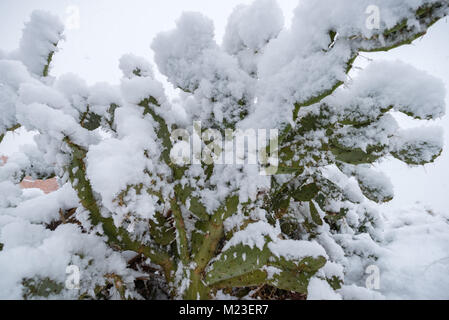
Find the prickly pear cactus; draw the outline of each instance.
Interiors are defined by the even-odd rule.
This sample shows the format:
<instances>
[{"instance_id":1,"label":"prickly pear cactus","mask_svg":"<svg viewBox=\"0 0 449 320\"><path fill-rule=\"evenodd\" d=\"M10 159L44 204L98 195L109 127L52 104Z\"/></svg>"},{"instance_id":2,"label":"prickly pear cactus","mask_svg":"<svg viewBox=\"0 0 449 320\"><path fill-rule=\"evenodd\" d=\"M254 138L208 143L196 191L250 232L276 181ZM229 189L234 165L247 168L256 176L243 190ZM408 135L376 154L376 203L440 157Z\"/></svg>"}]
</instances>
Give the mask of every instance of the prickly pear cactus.
<instances>
[{"instance_id":1,"label":"prickly pear cactus","mask_svg":"<svg viewBox=\"0 0 449 320\"><path fill-rule=\"evenodd\" d=\"M281 11L274 1L258 0L251 5L238 7L231 15L222 46L215 42L212 22L201 14L185 13L178 19L176 29L158 35L152 44L157 66L179 93L179 99L172 102L165 95L163 86L155 79L151 64L144 59L130 54L119 60L123 76L119 87L103 84L88 86L74 74L52 78L50 64L63 34L62 26L54 16L42 12L34 13L24 32L19 53L0 54L0 142L6 132L23 127L37 132L34 145L0 168L0 191L9 188L8 197L0 195L0 262L13 255L17 247L6 236L14 223L17 229L42 232L34 244L24 243L33 256L46 251L35 268L17 271L0 295L82 298L143 298L137 284L146 281L158 286L164 297L183 299L208 299L228 295L257 297L257 289L266 286L307 295L311 280L321 281L328 290L338 292L346 284L359 284L361 268L373 262L381 249L381 220L373 204L391 201L394 193L387 177L373 169L373 164L390 155L412 166L433 162L441 153L440 130L433 128L401 130L393 115L398 112L417 119L434 119L444 115L444 86L431 76L402 63L375 62L353 78L348 75L360 52L386 51L411 42L449 12L447 1L426 0L421 3L378 1L386 18L377 29L369 29L352 14L363 14L370 1L320 3L302 1L295 13L291 29L285 30ZM269 161L258 165L245 164L250 155L243 155L242 161L209 161L222 157L228 160L228 154L213 136L234 137L237 130L278 129L279 135L261 144ZM57 177L61 188L54 194L27 199L15 185L26 175L37 177ZM198 143L209 152L218 143L219 152L193 155L190 163L177 163L174 156L183 146ZM75 291L63 285L69 263L81 268L79 285ZM49 244L65 239L68 243L52 255ZM45 207L35 215L23 213L30 207ZM265 21L264 27L249 28L248 21L256 25ZM332 16L329 12L330 3L338 7Z\"/></svg>"}]
</instances>

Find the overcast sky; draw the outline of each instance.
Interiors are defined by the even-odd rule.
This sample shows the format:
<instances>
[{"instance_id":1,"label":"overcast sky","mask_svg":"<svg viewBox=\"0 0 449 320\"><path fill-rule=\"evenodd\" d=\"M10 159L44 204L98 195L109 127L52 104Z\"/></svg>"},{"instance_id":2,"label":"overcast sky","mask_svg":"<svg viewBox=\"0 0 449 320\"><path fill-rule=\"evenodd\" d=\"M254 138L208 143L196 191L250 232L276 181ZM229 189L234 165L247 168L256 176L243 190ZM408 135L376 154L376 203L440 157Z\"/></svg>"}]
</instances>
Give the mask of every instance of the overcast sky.
<instances>
[{"instance_id":1,"label":"overcast sky","mask_svg":"<svg viewBox=\"0 0 449 320\"><path fill-rule=\"evenodd\" d=\"M175 21L182 11L198 11L210 17L215 23L217 41L221 42L228 16L237 4L253 2L250 0L163 0L7 0L0 0L0 49L7 51L15 49L18 45L24 23L35 8L51 11L72 26L66 33L66 41L61 44L61 52L55 56L52 74L57 76L67 72L75 72L91 84L100 81L118 83L121 76L118 67L118 60L122 54L131 52L152 59L152 53L149 47L152 40L157 33L174 27ZM396 197L389 206L394 207L407 207L417 201L427 204L437 210L449 212L449 116L436 123L445 128L446 147L442 157L438 159L436 163L416 168L411 168L395 160L386 160L377 166L388 173L395 187ZM357 66L364 67L369 61L365 58L376 59L400 59L443 79L449 90L449 22L445 19L435 25L423 38L419 39L411 46L400 48L386 54L365 54L357 62ZM9 154L17 149L18 144L29 139L29 135L9 136L0 148L0 154ZM299 0L279 0L288 25L293 11ZM402 117L400 123L405 126L414 126L420 124ZM73 19L79 11L79 21ZM446 99L449 106L449 94Z\"/></svg>"}]
</instances>

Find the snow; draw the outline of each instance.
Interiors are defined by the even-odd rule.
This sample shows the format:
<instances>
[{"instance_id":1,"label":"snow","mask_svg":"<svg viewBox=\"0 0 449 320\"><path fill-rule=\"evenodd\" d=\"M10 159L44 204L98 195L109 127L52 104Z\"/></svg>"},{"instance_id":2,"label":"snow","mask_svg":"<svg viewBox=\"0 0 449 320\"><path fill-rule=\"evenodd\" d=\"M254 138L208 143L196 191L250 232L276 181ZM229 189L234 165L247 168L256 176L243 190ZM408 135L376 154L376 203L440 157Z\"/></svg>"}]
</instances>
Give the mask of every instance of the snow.
<instances>
[{"instance_id":1,"label":"snow","mask_svg":"<svg viewBox=\"0 0 449 320\"><path fill-rule=\"evenodd\" d=\"M153 69L151 65L145 58L137 56L133 54L125 54L120 58L119 65L120 70L123 72L124 76L128 78L132 78L136 76L136 73L140 74L140 76L153 78L154 76Z\"/></svg>"},{"instance_id":2,"label":"snow","mask_svg":"<svg viewBox=\"0 0 449 320\"><path fill-rule=\"evenodd\" d=\"M253 76L257 74L257 68L258 60L262 53L264 48L269 41L277 37L284 25L284 19L282 11L276 1L272 0L258 0L249 5L243 5L237 6L229 17L222 45L225 51L238 57L241 66L247 73Z\"/></svg>"},{"instance_id":3,"label":"snow","mask_svg":"<svg viewBox=\"0 0 449 320\"><path fill-rule=\"evenodd\" d=\"M15 99L17 99L17 91L21 83L27 82L31 80L31 78L23 64L17 61L5 60L0 60L0 111L2 115L0 118L0 134L3 134L5 130L13 127L16 123L16 114Z\"/></svg>"},{"instance_id":4,"label":"snow","mask_svg":"<svg viewBox=\"0 0 449 320\"><path fill-rule=\"evenodd\" d=\"M45 228L41 225L32 224L28 222L25 223L21 222L12 222L3 227L2 230L0 240L1 243L6 244L5 250L9 250L23 246L27 246L34 247L37 245L41 244L43 240L49 236L51 232ZM17 237L17 235L21 235L21 237Z\"/></svg>"},{"instance_id":5,"label":"snow","mask_svg":"<svg viewBox=\"0 0 449 320\"><path fill-rule=\"evenodd\" d=\"M292 261L300 261L305 258L308 257L318 258L320 256L327 257L325 250L318 243L311 241L285 240L279 241L274 241L268 244L269 249L278 257L283 257L287 260Z\"/></svg>"},{"instance_id":6,"label":"snow","mask_svg":"<svg viewBox=\"0 0 449 320\"><path fill-rule=\"evenodd\" d=\"M248 246L252 248L256 247L262 251L266 243L265 236L268 236L273 242L277 237L280 231L268 224L268 223L261 221L251 224L244 230L236 232L231 239L228 241L223 249L224 252L229 248L241 244Z\"/></svg>"},{"instance_id":7,"label":"snow","mask_svg":"<svg viewBox=\"0 0 449 320\"><path fill-rule=\"evenodd\" d=\"M252 248L256 247L262 251L267 242L265 236L272 240L268 242L268 247L273 254L278 258L283 257L287 260L292 261L300 261L307 257L311 257L316 258L320 256L327 257L325 250L316 242L289 240L282 240L279 238L280 230L263 221L261 221L250 224L243 230L236 232L230 240L226 244L222 251L224 251L236 245L241 244Z\"/></svg>"},{"instance_id":8,"label":"snow","mask_svg":"<svg viewBox=\"0 0 449 320\"><path fill-rule=\"evenodd\" d=\"M198 197L210 216L232 196L239 196L237 210L222 224L228 239L224 240L222 252L238 245L270 250L273 256L296 262L308 257L325 257L327 263L311 279L308 286L309 299L346 299L416 297L447 298L446 255L448 217L418 209L386 217L383 208L372 203L389 201L393 196L393 186L387 177L369 165L346 165L336 162L328 150L331 135L345 148L366 150L380 146L379 157L389 154L413 165L431 162L441 151L443 144L441 129L428 126L402 130L395 116L397 111L417 119L438 119L445 114L445 85L433 76L401 62L375 62L353 77L347 75L347 64L357 51L394 44L381 33L405 19L413 32L422 27L413 12L423 4L432 4L437 0L378 0L342 1L337 5L331 0L299 2L290 28L285 29L282 11L274 0L257 0L250 5L237 7L230 17L222 45L216 43L213 21L199 13L186 12L177 20L175 29L158 34L152 43L155 64L180 95L166 98L164 85L156 79L151 63L142 57L127 53L118 61L123 77L118 86L100 82L90 86L74 74L42 78L47 59L63 36L63 26L56 17L44 12L34 12L26 25L18 51L0 54L0 135L18 123L27 131L36 131L34 146L18 150L0 170L0 298L21 298L24 278L49 278L64 283L66 266L73 262L83 269L83 290L91 292L96 285L104 285L104 275L113 272L133 280L134 272L127 268L126 258L106 245L101 226L92 226L80 198L86 188L76 191L79 180L69 181L68 175L85 171L93 191L92 197L104 217L112 217L117 227L127 224L131 239L147 243L153 242L147 227L157 212L170 218L169 201L178 195L173 192L175 185L194 188L180 208L189 241L197 224L189 211L190 197ZM162 121L153 118L153 113L164 119L169 130L185 126L197 139L202 129L190 126L192 121L200 121L204 129L249 128L282 129L289 123L307 131L294 138L299 151L293 160L307 167L296 177L286 175L275 182L289 182L290 193L312 182L328 193L323 204L315 198L308 203L289 201L288 216L300 226L293 240L282 232L279 222L267 222L275 213L269 212L266 203L274 184L274 177L261 175L258 165L217 165L207 174L200 165L189 166L178 181L173 176L173 164L160 158L166 147L161 141ZM50 194L20 190L16 185L27 173L57 176L60 189ZM198 266L176 262L175 296L180 298L189 286L189 275ZM373 263L381 269L381 293L363 288L365 268ZM378 31L366 28L365 8L373 3L382 7L382 30ZM324 115L325 119L312 131L294 123L310 115ZM54 229L50 224L61 219L60 214L73 208L80 225L63 223ZM100 127L92 130L82 124L88 112L101 117ZM325 279L331 277L346 278L342 289L334 291ZM310 101L342 84L338 89L319 104ZM73 151L83 158L80 165L70 172ZM85 149L86 154L71 149L66 140ZM64 290L57 297L72 298L78 294ZM301 107L295 118L292 111L295 103ZM279 269L265 268L271 278ZM319 217L312 216L311 203L316 207ZM338 31L336 39L331 39L329 31ZM407 289L400 287L409 282L414 283ZM332 126L336 129L330 134L327 129ZM250 155L239 157L244 162Z\"/></svg>"},{"instance_id":9,"label":"snow","mask_svg":"<svg viewBox=\"0 0 449 320\"><path fill-rule=\"evenodd\" d=\"M155 52L155 61L160 72L168 76L169 80L176 86L187 90L194 91L198 85L199 79L195 78L195 70L188 70L197 67L191 63L201 56L204 50L214 47L214 31L213 22L199 13L187 12L182 15L176 22L177 29L175 30L159 34L153 41L152 48Z\"/></svg>"},{"instance_id":10,"label":"snow","mask_svg":"<svg viewBox=\"0 0 449 320\"><path fill-rule=\"evenodd\" d=\"M152 96L162 103L161 98L163 99L165 97L162 85L158 82L149 77L136 77L131 79L123 78L121 84L121 89L124 99L128 102L134 104L138 104L143 100Z\"/></svg>"},{"instance_id":11,"label":"snow","mask_svg":"<svg viewBox=\"0 0 449 320\"><path fill-rule=\"evenodd\" d=\"M13 60L9 60L5 59L0 61L0 70L2 71L0 74L0 83L3 85L7 85L12 87L15 91L18 90L21 84L31 81L35 82L34 81L29 74L25 66L21 62Z\"/></svg>"},{"instance_id":12,"label":"snow","mask_svg":"<svg viewBox=\"0 0 449 320\"><path fill-rule=\"evenodd\" d=\"M35 103L39 103L50 107L54 109L64 110L64 112L73 116L76 116L77 112L72 108L68 100L58 91L53 88L40 84L30 84L26 83L21 86L18 92L19 97L21 101L24 105L29 105Z\"/></svg>"},{"instance_id":13,"label":"snow","mask_svg":"<svg viewBox=\"0 0 449 320\"><path fill-rule=\"evenodd\" d=\"M443 139L443 133L442 128L438 127L420 127L422 128L405 129L399 132L394 141L395 151L401 153L402 150L413 149L414 151L407 152L407 156L414 164L418 164L422 162L431 162L435 156L439 155L442 150L444 142Z\"/></svg>"},{"instance_id":14,"label":"snow","mask_svg":"<svg viewBox=\"0 0 449 320\"><path fill-rule=\"evenodd\" d=\"M126 264L118 253L114 253L100 238L82 232L78 226L69 224L60 226L52 232L44 225L59 219L59 210L65 210L79 206L77 195L69 184L50 194L44 196L42 192L23 192L12 185L7 186L8 182L1 182L0 187L1 191L0 202L0 243L4 244L0 254L0 298L5 299L22 299L22 279L37 278L43 279L47 277L62 284L67 280L66 267L72 263L81 269L81 290L87 291L92 289L103 281L101 275L112 273L127 275L125 270ZM50 296L50 298L71 299L78 297L79 291L65 290L63 285L63 289L59 294ZM6 195L13 203L3 203ZM4 193L3 186L8 187ZM16 202L22 197L21 203Z\"/></svg>"},{"instance_id":15,"label":"snow","mask_svg":"<svg viewBox=\"0 0 449 320\"><path fill-rule=\"evenodd\" d=\"M343 108L350 110L354 108L354 119L361 118L373 119L378 116L379 109L384 109L392 106L395 110L403 112L422 119L434 119L442 117L445 113L445 102L446 90L443 82L439 79L406 63L399 61L385 61L379 60L371 63L362 71L358 73L357 77L351 85L348 90L343 90L329 98Z\"/></svg>"},{"instance_id":16,"label":"snow","mask_svg":"<svg viewBox=\"0 0 449 320\"><path fill-rule=\"evenodd\" d=\"M371 194L370 197L373 201L384 202L387 200L392 199L394 196L393 186L390 180L384 173L376 171L366 166L361 165L355 167L355 174L363 191L365 190Z\"/></svg>"},{"instance_id":17,"label":"snow","mask_svg":"<svg viewBox=\"0 0 449 320\"><path fill-rule=\"evenodd\" d=\"M445 213L437 212L428 207L421 204L417 204L400 210L387 210L386 215L386 238L387 242L385 254L381 256L376 264L380 269L380 291L388 299L442 299L447 300L449 296L449 280L447 276L449 269L448 245L449 241L449 216Z\"/></svg>"},{"instance_id":18,"label":"snow","mask_svg":"<svg viewBox=\"0 0 449 320\"><path fill-rule=\"evenodd\" d=\"M380 0L376 1L364 0L355 2L349 0L341 1L338 6L334 6L334 0L322 1L319 6L313 1L301 1L295 11L291 28L282 31L279 36L268 44L263 55L260 59L258 66L259 82L257 90L261 101L258 110L254 116L256 121L264 121L265 126L273 126L290 121L288 106L296 102L302 103L325 91L330 89L339 81L346 81L346 64L353 54L354 47L364 47L369 48L374 43L364 43L364 38L370 38L380 31L366 28L366 8L371 5L376 5L382 9L382 27L390 28L404 19L408 19L409 24L413 26L415 18L413 10L426 3L434 3L434 0L424 1L410 1L404 0L392 2L387 0ZM437 86L433 89L430 104L441 102L441 83L437 82ZM338 30L338 40L329 52L330 39L329 30ZM405 88L417 88L422 92L420 84L410 83L415 78L407 77ZM400 66L385 72L391 75L400 75L404 69ZM273 118L270 114L273 104L277 105L279 115ZM427 116L428 109L424 106L420 114ZM431 78L430 86L425 86L426 91L436 81ZM413 71L407 70L405 74L414 75ZM441 113L441 108L436 109L435 114ZM346 39L356 37L352 43ZM424 76L424 80L428 80L429 76ZM398 91L401 96L404 90ZM381 72L380 78L386 74ZM421 95L418 101L423 100ZM399 81L398 86L403 84Z\"/></svg>"},{"instance_id":19,"label":"snow","mask_svg":"<svg viewBox=\"0 0 449 320\"><path fill-rule=\"evenodd\" d=\"M4 208L7 207L17 206L19 203L19 198L21 194L21 191L19 187L13 183L9 181L3 181L1 182L0 183L0 206Z\"/></svg>"},{"instance_id":20,"label":"snow","mask_svg":"<svg viewBox=\"0 0 449 320\"><path fill-rule=\"evenodd\" d=\"M61 76L57 79L54 86L60 92L68 99L73 107L80 112L85 112L87 107L85 102L89 94L89 89L85 81L75 74L69 73Z\"/></svg>"},{"instance_id":21,"label":"snow","mask_svg":"<svg viewBox=\"0 0 449 320\"><path fill-rule=\"evenodd\" d=\"M333 290L327 282L326 280L318 279L320 278L313 277L310 281L308 287L308 300L342 300L341 296Z\"/></svg>"},{"instance_id":22,"label":"snow","mask_svg":"<svg viewBox=\"0 0 449 320\"><path fill-rule=\"evenodd\" d=\"M16 217L19 217L27 221L34 223L50 223L55 220L59 220L59 209L64 210L75 208L79 206L79 200L73 188L68 183L56 191L52 193L25 200L15 207L4 209L4 214Z\"/></svg>"},{"instance_id":23,"label":"snow","mask_svg":"<svg viewBox=\"0 0 449 320\"><path fill-rule=\"evenodd\" d=\"M45 104L37 103L33 103L29 105L21 104L17 104L17 117L19 122L29 131L37 129L41 130L61 141L67 136L71 138L76 143L82 146L86 146L93 141L97 140L97 137L91 137L86 130L80 127L72 116L66 114L62 111L51 108ZM49 121L49 119L58 119L58 121Z\"/></svg>"},{"instance_id":24,"label":"snow","mask_svg":"<svg viewBox=\"0 0 449 320\"><path fill-rule=\"evenodd\" d=\"M12 247L0 252L0 298L5 299L22 299L22 290L21 279L38 276L44 278L49 277L60 283L64 284L67 278L66 269L72 262L81 268L81 286L84 292L89 287L94 288L96 284L102 284L100 275L111 273L124 274L125 263L118 253L114 253L103 243L99 242L95 236L81 233L78 227L73 225L64 225L52 232L45 233L42 226L34 226L23 222L19 224L8 224L6 232L19 231L29 231L28 235L17 242L17 237L9 237L5 244L5 248ZM69 290L65 289L58 295L52 298L73 298L78 295L78 290ZM95 261L92 265L87 264L89 260ZM81 254L86 257L80 259Z\"/></svg>"},{"instance_id":25,"label":"snow","mask_svg":"<svg viewBox=\"0 0 449 320\"><path fill-rule=\"evenodd\" d=\"M100 143L90 148L87 157L87 173L94 191L101 195L102 202L105 207L112 212L119 211L120 215L117 221L122 221L124 216L128 209L121 210L116 202L116 197L129 186L142 184L150 185L150 178L144 176L144 170L153 171L153 165L151 161L145 157L142 149L148 150L149 154L159 154L157 147L154 143L155 134L151 123L143 119L137 107L128 106L118 109L116 113L117 127L117 133L119 138L111 138L105 139ZM128 199L132 203L133 199Z\"/></svg>"},{"instance_id":26,"label":"snow","mask_svg":"<svg viewBox=\"0 0 449 320\"><path fill-rule=\"evenodd\" d=\"M57 50L55 46L63 37L62 34L65 28L59 18L45 11L34 11L29 22L25 26L19 48L19 57L31 73L39 76L43 75L44 68L47 64L47 59L50 53Z\"/></svg>"},{"instance_id":27,"label":"snow","mask_svg":"<svg viewBox=\"0 0 449 320\"><path fill-rule=\"evenodd\" d=\"M89 106L108 106L114 103L119 105L122 99L118 92L117 88L108 84L109 83L98 83L94 85L90 88L90 94L88 100Z\"/></svg>"},{"instance_id":28,"label":"snow","mask_svg":"<svg viewBox=\"0 0 449 320\"><path fill-rule=\"evenodd\" d=\"M176 23L176 29L161 33L154 39L151 46L155 54L155 61L160 72L166 76L168 80L175 88L179 88L186 92L195 93L195 98L199 104L198 113L190 116L196 116L207 124L211 124L212 118L219 122L226 121L233 124L238 121L242 111L239 105L243 101L251 103L253 94L252 78L239 68L237 59L222 51L214 41L214 28L211 20L198 13L184 12Z\"/></svg>"},{"instance_id":29,"label":"snow","mask_svg":"<svg viewBox=\"0 0 449 320\"><path fill-rule=\"evenodd\" d=\"M346 300L385 300L385 297L381 294L375 291L362 287L354 285L343 285L341 289L338 290L338 293Z\"/></svg>"},{"instance_id":30,"label":"snow","mask_svg":"<svg viewBox=\"0 0 449 320\"><path fill-rule=\"evenodd\" d=\"M254 51L260 50L265 44L278 35L284 26L283 14L277 2L273 0L258 0L247 6L242 5L235 8L233 13L229 16L227 28L223 43L224 48L230 53L234 54L240 51L245 47Z\"/></svg>"},{"instance_id":31,"label":"snow","mask_svg":"<svg viewBox=\"0 0 449 320\"><path fill-rule=\"evenodd\" d=\"M379 121L375 122L367 127L362 128L352 127L344 127L338 131L338 135L342 137L337 141L342 144L342 145L351 149L355 149L359 148L364 151L366 151L368 147L381 145L382 146L388 145L391 137L396 133L399 128L397 122L392 115L386 113Z\"/></svg>"}]
</instances>

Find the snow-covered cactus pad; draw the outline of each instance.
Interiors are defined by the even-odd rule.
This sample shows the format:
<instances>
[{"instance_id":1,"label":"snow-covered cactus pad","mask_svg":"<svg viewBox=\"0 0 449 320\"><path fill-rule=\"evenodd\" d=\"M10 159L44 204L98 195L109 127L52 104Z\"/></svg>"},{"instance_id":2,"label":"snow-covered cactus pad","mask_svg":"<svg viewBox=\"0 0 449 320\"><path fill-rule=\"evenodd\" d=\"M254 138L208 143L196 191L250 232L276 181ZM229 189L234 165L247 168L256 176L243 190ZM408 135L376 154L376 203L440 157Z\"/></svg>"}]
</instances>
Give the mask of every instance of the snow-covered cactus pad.
<instances>
[{"instance_id":1,"label":"snow-covered cactus pad","mask_svg":"<svg viewBox=\"0 0 449 320\"><path fill-rule=\"evenodd\" d=\"M155 79L151 63L129 53L118 62L123 74L119 87L102 83L90 86L71 73L57 78L49 76L50 63L60 40L64 39L61 23L49 13L35 11L26 25L18 51L0 54L0 143L6 133L20 127L35 131L35 145L22 149L0 167L0 298L104 298L135 299L148 298L209 299L219 297L263 297L261 288L272 287L278 295L299 294L316 296L318 291L334 298L377 295L361 287L364 267L373 262L382 250L382 221L373 204L391 201L394 189L386 176L373 169L373 164L390 155L412 166L433 162L442 152L442 133L438 128L400 129L394 115L399 112L423 121L443 117L445 88L440 80L401 62L375 62L352 78L347 76L360 52L386 51L404 45L425 34L430 26L449 13L449 3L444 0L345 0L299 1L290 29L285 29L281 10L274 0L257 0L251 5L237 7L230 17L222 47L214 41L214 22L198 13L183 13L173 30L159 34L151 44L158 69L181 94L173 102L165 96L164 86ZM170 156L179 142L171 136L178 129L185 129L195 138L211 127L221 133L241 129L279 129L280 135L276 143L279 160L272 175L260 175L261 168L254 165L209 163L177 165ZM50 195L17 187L25 176L44 179L56 176L60 188ZM365 11L370 4L380 7L382 15L378 28L367 28ZM68 278L77 269L79 281Z\"/></svg>"}]
</instances>

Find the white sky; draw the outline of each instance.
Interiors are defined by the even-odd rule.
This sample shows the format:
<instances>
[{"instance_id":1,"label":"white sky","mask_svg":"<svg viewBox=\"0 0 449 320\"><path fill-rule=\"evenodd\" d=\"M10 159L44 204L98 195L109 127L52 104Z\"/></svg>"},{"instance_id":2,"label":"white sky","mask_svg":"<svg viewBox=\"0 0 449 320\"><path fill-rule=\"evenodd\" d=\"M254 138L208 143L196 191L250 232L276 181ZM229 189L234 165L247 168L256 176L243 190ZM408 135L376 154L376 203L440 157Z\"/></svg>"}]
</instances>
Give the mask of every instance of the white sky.
<instances>
[{"instance_id":1,"label":"white sky","mask_svg":"<svg viewBox=\"0 0 449 320\"><path fill-rule=\"evenodd\" d=\"M75 72L91 84L101 81L118 83L121 75L118 68L118 60L122 54L131 52L152 59L152 53L149 47L152 39L158 32L171 29L182 11L198 11L210 17L215 23L217 41L221 42L227 18L237 4L253 2L250 0L228 0L224 1L198 0L35 0L0 0L0 49L8 51L15 49L18 45L24 23L34 9L41 9L50 11L66 21L68 17L67 7L75 6L79 9L80 17L79 29L67 30L66 35L67 40L61 44L61 51L54 58L52 74L57 76L67 72ZM445 128L446 147L442 156L435 163L416 168L410 168L396 160L386 160L377 166L388 173L395 187L396 198L387 206L395 208L407 207L418 201L429 205L435 209L448 212L449 204L449 116L437 123ZM446 19L436 24L425 37L416 41L412 46L403 47L388 53L363 55L372 59L400 59L443 79L449 92L449 23ZM19 144L30 139L29 135L9 135L0 148L0 154L9 154L17 149ZM283 10L288 24L292 16L292 12L299 0L278 0ZM409 126L420 125L414 121L409 121L404 117L400 124ZM368 61L363 58L359 58L356 65L363 67ZM449 93L446 99L449 107Z\"/></svg>"}]
</instances>

